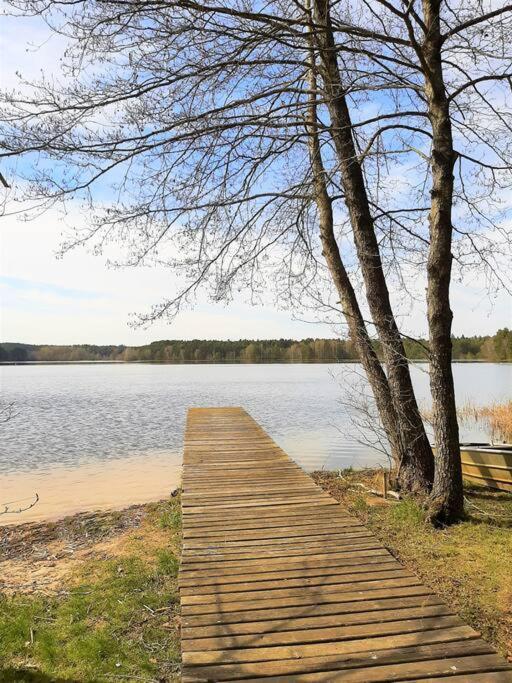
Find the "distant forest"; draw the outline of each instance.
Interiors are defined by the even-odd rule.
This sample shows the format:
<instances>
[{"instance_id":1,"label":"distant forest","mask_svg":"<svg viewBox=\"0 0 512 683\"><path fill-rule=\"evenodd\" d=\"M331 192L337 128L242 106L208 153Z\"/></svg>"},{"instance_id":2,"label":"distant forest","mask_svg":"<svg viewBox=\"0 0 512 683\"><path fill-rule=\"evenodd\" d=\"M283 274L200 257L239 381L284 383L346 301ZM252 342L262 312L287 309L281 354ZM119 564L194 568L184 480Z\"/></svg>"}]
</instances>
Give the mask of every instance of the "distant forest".
<instances>
[{"instance_id":1,"label":"distant forest","mask_svg":"<svg viewBox=\"0 0 512 683\"><path fill-rule=\"evenodd\" d=\"M309 362L332 362L358 359L350 341L337 339L309 339L297 340L288 339L223 341L219 340L163 340L139 347L82 345L63 346L53 345L33 345L18 343L0 343L0 362L50 361L111 361L188 363L192 362L225 363L233 362L248 363L288 362L292 363ZM492 336L452 337L453 358L459 360L512 361L512 330L504 328ZM412 359L426 359L428 343L424 340L415 341L404 339L407 356ZM376 341L375 348L379 353L379 345Z\"/></svg>"}]
</instances>

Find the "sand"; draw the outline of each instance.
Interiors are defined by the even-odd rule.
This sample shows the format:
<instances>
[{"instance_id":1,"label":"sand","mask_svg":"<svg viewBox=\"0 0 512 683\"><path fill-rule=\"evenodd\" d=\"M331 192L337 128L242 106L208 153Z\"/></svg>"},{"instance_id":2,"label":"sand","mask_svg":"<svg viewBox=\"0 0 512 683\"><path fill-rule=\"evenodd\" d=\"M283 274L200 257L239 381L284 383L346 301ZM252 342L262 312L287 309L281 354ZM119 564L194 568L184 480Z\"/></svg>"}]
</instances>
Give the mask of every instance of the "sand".
<instances>
[{"instance_id":1,"label":"sand","mask_svg":"<svg viewBox=\"0 0 512 683\"><path fill-rule=\"evenodd\" d=\"M165 498L181 484L181 453L166 451L115 460L91 462L73 468L55 467L49 471L20 472L4 475L0 474L0 525L19 524L27 522L56 520L80 512L119 509L136 504L141 504ZM30 509L20 513L1 514L6 503L11 511L29 505L37 493L40 500Z\"/></svg>"}]
</instances>

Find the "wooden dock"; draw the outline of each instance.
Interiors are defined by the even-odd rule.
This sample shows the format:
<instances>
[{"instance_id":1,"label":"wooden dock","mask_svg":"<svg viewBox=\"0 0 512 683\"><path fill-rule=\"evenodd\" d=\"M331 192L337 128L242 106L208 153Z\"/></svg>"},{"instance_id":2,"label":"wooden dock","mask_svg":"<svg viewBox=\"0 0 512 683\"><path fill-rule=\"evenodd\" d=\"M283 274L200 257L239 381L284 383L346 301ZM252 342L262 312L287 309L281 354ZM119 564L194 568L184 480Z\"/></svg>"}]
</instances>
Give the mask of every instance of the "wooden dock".
<instances>
[{"instance_id":1,"label":"wooden dock","mask_svg":"<svg viewBox=\"0 0 512 683\"><path fill-rule=\"evenodd\" d=\"M183 550L180 580L182 615L183 683L223 681L290 683L405 681L496 683L512 683L512 668L471 628L465 624L409 571L401 566L366 528L312 481L242 408L197 409L189 410L185 442L183 482Z\"/></svg>"}]
</instances>

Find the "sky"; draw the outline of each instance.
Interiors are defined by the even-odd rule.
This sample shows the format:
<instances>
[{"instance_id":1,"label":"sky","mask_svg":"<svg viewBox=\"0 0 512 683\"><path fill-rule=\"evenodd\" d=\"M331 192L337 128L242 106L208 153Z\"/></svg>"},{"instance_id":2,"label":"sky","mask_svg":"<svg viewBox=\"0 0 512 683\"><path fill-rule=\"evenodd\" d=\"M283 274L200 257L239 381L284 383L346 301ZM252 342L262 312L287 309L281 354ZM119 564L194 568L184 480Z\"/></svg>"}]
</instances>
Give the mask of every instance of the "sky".
<instances>
[{"instance_id":1,"label":"sky","mask_svg":"<svg viewBox=\"0 0 512 683\"><path fill-rule=\"evenodd\" d=\"M175 291L177 284L166 270L154 268L114 270L106 266L104 257L91 255L84 250L75 250L59 260L55 256L65 227L59 214L51 211L28 222L16 216L0 217L0 340L40 344L69 344L76 343L137 345L164 338L179 339L207 338L214 339L332 337L337 331L328 325L295 320L291 312L279 310L269 301L265 307L252 307L241 298L227 306L200 301L193 309L185 311L172 323L158 322L146 329L129 326L134 313L144 313ZM3 88L16 84L15 71L19 70L26 76L37 76L41 70L48 73L55 69L58 50L54 39L48 41L45 29L35 20L24 20L24 31L10 20L3 18L0 39L0 81ZM454 334L491 334L501 327L512 326L511 298L503 291L490 299L486 294L485 283L476 279L462 285L455 283L452 289L452 306L454 313ZM420 336L426 333L424 306L420 303L402 310L401 326L404 331ZM392 297L397 303L403 299L401 291L392 291ZM34 46L39 46L35 60Z\"/></svg>"},{"instance_id":2,"label":"sky","mask_svg":"<svg viewBox=\"0 0 512 683\"><path fill-rule=\"evenodd\" d=\"M59 259L55 254L61 241L62 219L55 211L27 222L15 217L0 218L0 287L1 307L0 340L40 344L62 344L83 343L136 345L167 338L178 339L211 338L221 339L330 337L336 333L330 325L294 320L290 312L278 310L269 303L264 307L253 307L241 299L227 306L199 302L194 309L183 312L172 324L158 322L145 329L135 329L129 325L133 313L143 313L173 291L176 284L166 269L149 268L116 270L106 267L104 257L92 255L84 250L76 250ZM510 298L504 292L493 300L489 299L480 283L476 282L473 286L455 284L452 291L455 333L468 335L491 333L512 323ZM403 312L402 327L412 332L425 332L423 307L418 305ZM400 292L394 291L395 300L400 298Z\"/></svg>"},{"instance_id":3,"label":"sky","mask_svg":"<svg viewBox=\"0 0 512 683\"><path fill-rule=\"evenodd\" d=\"M331 326L294 320L290 312L280 311L271 306L254 307L241 300L228 306L199 302L193 310L185 311L172 323L158 322L145 329L133 329L134 314L149 312L150 307L174 291L176 284L168 270L154 268L114 269L107 267L103 257L93 255L84 250L75 250L60 259L56 255L65 227L59 214L55 210L29 222L15 217L0 217L0 340L39 344L69 344L78 343L139 345L158 339L187 339L200 338L223 339L334 336Z\"/></svg>"}]
</instances>

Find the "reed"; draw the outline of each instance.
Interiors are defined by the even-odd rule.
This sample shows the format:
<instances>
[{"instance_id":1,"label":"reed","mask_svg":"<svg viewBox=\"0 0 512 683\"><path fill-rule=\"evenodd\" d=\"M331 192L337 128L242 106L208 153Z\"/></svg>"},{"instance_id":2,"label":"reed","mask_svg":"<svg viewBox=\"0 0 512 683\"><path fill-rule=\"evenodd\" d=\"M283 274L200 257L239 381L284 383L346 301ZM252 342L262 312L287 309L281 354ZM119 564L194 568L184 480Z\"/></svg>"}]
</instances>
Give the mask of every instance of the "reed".
<instances>
[{"instance_id":1,"label":"reed","mask_svg":"<svg viewBox=\"0 0 512 683\"><path fill-rule=\"evenodd\" d=\"M485 430L491 442L495 442L499 441L508 442L512 442L512 400L501 402L496 402L486 406L479 406L469 401L456 409L460 423L468 423L475 422L480 424ZM433 415L431 408L422 408L422 416L426 423L432 424Z\"/></svg>"},{"instance_id":2,"label":"reed","mask_svg":"<svg viewBox=\"0 0 512 683\"><path fill-rule=\"evenodd\" d=\"M491 440L495 441L499 439L505 441L512 441L512 400L504 403L495 403L490 406L477 409L477 419L482 420L488 425L491 435Z\"/></svg>"}]
</instances>

